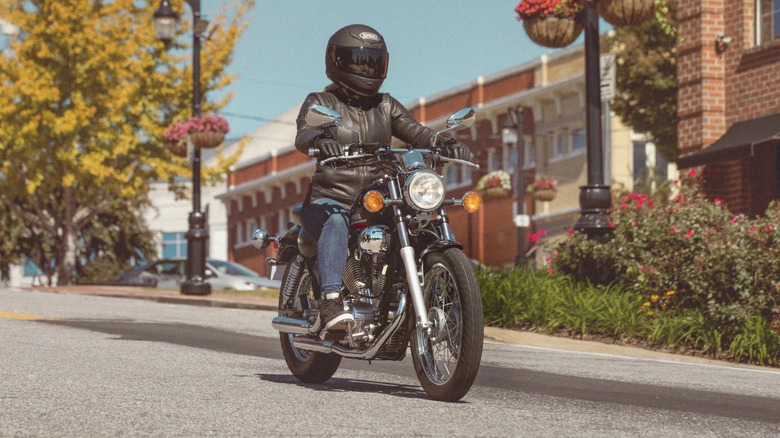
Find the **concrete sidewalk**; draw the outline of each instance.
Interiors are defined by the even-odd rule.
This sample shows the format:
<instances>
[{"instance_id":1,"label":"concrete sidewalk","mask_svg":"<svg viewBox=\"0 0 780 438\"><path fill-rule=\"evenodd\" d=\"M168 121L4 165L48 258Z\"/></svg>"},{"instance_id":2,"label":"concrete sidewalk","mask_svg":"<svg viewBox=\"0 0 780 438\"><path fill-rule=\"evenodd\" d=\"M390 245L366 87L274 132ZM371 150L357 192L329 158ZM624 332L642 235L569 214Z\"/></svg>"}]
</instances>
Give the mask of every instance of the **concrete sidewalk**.
<instances>
[{"instance_id":1,"label":"concrete sidewalk","mask_svg":"<svg viewBox=\"0 0 780 438\"><path fill-rule=\"evenodd\" d=\"M510 330L493 327L485 327L485 337L495 341L528 347L572 351L586 353L698 363L759 369L767 368L710 359L706 358L668 353L635 347L562 337L524 331ZM94 295L99 296L141 299L167 303L216 307L264 310L275 311L277 307L277 299L252 296L213 294L205 296L196 296L182 295L179 291L162 289L128 286L107 286L74 285L54 287L23 287L19 289L35 292L45 292L63 294Z\"/></svg>"}]
</instances>

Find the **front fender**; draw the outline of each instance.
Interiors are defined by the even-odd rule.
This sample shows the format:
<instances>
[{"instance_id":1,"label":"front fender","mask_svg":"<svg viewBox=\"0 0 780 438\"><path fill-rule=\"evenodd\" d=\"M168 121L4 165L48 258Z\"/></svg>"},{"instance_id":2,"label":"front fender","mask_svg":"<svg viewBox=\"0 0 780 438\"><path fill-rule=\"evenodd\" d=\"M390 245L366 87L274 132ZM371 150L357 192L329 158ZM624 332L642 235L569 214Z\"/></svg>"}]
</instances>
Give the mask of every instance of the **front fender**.
<instances>
[{"instance_id":1,"label":"front fender","mask_svg":"<svg viewBox=\"0 0 780 438\"><path fill-rule=\"evenodd\" d=\"M427 247L420 253L419 258L420 261L424 260L425 256L430 253L435 252L442 252L449 248L457 248L463 251L463 245L462 245L455 241L449 240L438 240Z\"/></svg>"}]
</instances>

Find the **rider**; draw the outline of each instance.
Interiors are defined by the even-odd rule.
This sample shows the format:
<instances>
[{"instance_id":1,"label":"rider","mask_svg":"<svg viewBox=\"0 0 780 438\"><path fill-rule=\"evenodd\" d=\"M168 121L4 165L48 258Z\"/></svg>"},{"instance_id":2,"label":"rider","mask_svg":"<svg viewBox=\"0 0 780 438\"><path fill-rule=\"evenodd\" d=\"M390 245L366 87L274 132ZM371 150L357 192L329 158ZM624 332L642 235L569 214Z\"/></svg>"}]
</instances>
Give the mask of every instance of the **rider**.
<instances>
[{"instance_id":1,"label":"rider","mask_svg":"<svg viewBox=\"0 0 780 438\"><path fill-rule=\"evenodd\" d=\"M305 113L310 106L318 104L335 110L341 114L344 125L359 127L366 143L389 144L393 136L418 148L433 148L450 157L469 160L472 155L467 146L449 137L439 137L436 145L432 147L433 131L417 122L403 105L387 93L378 92L386 76L389 56L383 37L373 28L363 25L350 25L339 30L329 39L326 51L326 75L333 82L322 91L309 94L302 105L297 121L296 149L306 154L310 148L317 148L319 160L343 155L342 145L359 142L358 133L345 129L313 127L305 124ZM305 230L318 240L317 255L321 286L321 299L319 303L320 324L326 329L345 329L354 319L345 308L341 295L342 279L348 248L349 206L360 189L383 175L380 167L369 162L358 166L337 160L323 165L318 160L301 215Z\"/></svg>"}]
</instances>

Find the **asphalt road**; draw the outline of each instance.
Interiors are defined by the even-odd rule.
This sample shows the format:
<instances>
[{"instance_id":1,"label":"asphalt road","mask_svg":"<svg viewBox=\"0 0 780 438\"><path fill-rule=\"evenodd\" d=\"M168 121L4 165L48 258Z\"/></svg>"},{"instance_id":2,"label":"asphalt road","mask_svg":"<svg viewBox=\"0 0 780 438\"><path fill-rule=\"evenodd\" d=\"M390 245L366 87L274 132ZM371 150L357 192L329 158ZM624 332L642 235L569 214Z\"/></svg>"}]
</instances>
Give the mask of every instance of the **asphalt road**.
<instances>
[{"instance_id":1,"label":"asphalt road","mask_svg":"<svg viewBox=\"0 0 780 438\"><path fill-rule=\"evenodd\" d=\"M345 359L333 379L322 385L302 384L290 375L280 353L277 334L270 328L271 311L199 307L115 298L56 294L0 289L0 436L358 436L780 436L780 370L622 356L486 342L479 378L470 392L459 404L430 401L418 384L410 361L370 363Z\"/></svg>"}]
</instances>

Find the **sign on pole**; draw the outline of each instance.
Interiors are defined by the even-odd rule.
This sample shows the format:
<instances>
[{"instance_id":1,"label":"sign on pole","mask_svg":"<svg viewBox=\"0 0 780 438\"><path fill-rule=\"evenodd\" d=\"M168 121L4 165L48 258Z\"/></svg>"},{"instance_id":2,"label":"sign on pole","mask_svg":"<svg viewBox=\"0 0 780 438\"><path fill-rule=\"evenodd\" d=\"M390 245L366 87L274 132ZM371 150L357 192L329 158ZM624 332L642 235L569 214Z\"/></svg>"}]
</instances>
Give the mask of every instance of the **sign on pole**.
<instances>
[{"instance_id":1,"label":"sign on pole","mask_svg":"<svg viewBox=\"0 0 780 438\"><path fill-rule=\"evenodd\" d=\"M616 82L616 55L613 53L607 53L600 56L600 83L601 101L604 102L612 100L615 96Z\"/></svg>"}]
</instances>

